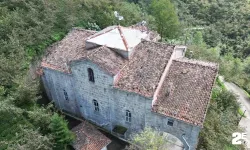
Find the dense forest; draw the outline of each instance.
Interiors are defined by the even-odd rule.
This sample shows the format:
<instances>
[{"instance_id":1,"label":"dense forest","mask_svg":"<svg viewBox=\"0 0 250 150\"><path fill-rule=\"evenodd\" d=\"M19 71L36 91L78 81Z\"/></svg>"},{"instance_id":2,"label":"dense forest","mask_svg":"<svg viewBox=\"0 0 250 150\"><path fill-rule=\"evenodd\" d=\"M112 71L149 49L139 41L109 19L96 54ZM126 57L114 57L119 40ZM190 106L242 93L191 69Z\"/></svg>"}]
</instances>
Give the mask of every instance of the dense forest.
<instances>
[{"instance_id":1,"label":"dense forest","mask_svg":"<svg viewBox=\"0 0 250 150\"><path fill-rule=\"evenodd\" d=\"M0 7L0 117L0 149L17 150L17 149L34 150L67 149L67 145L74 141L74 136L67 127L67 123L61 113L54 109L52 104L44 106L37 103L42 97L42 87L38 79L34 80L29 70L40 60L47 47L53 43L62 39L72 27L76 26L94 30L100 30L110 25L118 24L113 12L118 11L125 19L119 22L122 26L128 26L146 20L148 25L152 30L156 30L161 36L161 41L172 44L183 44L188 46L187 57L197 59L216 62L220 65L220 75L224 76L226 80L236 83L250 93L250 4L248 0L172 0L86 0L0 0ZM214 149L240 149L231 145L231 132L238 130L237 124L238 118L238 106L235 96L224 89L223 84L217 81L214 90L204 127L201 133L198 148L211 150Z\"/></svg>"}]
</instances>

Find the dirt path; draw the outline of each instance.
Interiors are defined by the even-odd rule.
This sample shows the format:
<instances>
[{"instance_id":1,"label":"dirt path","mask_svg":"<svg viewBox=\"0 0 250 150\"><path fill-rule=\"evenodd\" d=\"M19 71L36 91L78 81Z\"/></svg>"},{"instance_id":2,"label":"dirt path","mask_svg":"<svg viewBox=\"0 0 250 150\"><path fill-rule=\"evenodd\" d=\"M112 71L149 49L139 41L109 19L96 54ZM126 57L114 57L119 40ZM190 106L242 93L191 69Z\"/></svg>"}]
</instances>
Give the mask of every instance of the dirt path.
<instances>
[{"instance_id":1,"label":"dirt path","mask_svg":"<svg viewBox=\"0 0 250 150\"><path fill-rule=\"evenodd\" d=\"M238 95L238 101L239 101L241 105L241 109L243 110L243 113L246 109L245 115L246 117L241 119L240 124L239 122L240 127L244 128L247 134L247 147L250 148L250 100L246 93L245 92L245 91L240 88L236 85L232 83L226 82L224 82L226 88L231 91L237 95Z\"/></svg>"}]
</instances>

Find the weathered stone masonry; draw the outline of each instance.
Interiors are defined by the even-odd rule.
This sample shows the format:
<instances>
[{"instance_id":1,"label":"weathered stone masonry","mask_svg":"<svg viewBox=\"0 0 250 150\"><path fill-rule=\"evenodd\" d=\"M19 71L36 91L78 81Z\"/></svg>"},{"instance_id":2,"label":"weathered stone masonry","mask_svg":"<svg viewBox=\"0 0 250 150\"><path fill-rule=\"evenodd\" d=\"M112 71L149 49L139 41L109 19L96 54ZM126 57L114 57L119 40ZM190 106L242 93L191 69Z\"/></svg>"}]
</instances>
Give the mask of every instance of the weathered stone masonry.
<instances>
[{"instance_id":1,"label":"weathered stone masonry","mask_svg":"<svg viewBox=\"0 0 250 150\"><path fill-rule=\"evenodd\" d=\"M191 125L179 120L175 120L173 126L168 126L167 123L169 117L164 116L151 112L152 99L149 99L134 93L122 91L113 87L113 78L101 70L95 65L90 62L84 61L86 62L79 62L73 65L71 69L73 73L70 75L48 69L44 70L44 75L42 79L48 93L58 108L79 116L79 110L81 116L110 131L116 125L121 125L128 128L127 138L131 132L132 133L140 131L146 126L155 128L174 135L184 143L182 136L184 133L190 145L196 146L200 127ZM89 66L94 70L95 76L95 83L88 82L87 69ZM126 110L130 110L132 115L132 119L131 123L126 123L125 118L125 114ZM94 112L93 99L95 99L99 102L100 110L99 112ZM68 102L65 100L63 90L67 91L69 98Z\"/></svg>"},{"instance_id":2,"label":"weathered stone masonry","mask_svg":"<svg viewBox=\"0 0 250 150\"><path fill-rule=\"evenodd\" d=\"M49 52L52 53L46 56L51 58L46 58L45 62L50 63L55 60L56 64L65 63L68 68L68 71L61 71L46 66L42 66L43 71L42 80L48 96L55 104L60 109L70 113L79 117L82 117L111 132L116 125L124 126L128 129L124 138L129 138L131 134L141 131L146 127L151 127L172 134L182 141L186 149L192 150L196 148L199 133L202 127L202 124L194 124L188 120L177 119L174 115L164 115L164 108L158 107L161 104L156 102L156 106L153 105L153 96L145 96L142 94L137 94L147 91L146 84L144 89L136 89L135 92L125 90L116 85L116 82L119 82L119 75L121 71L124 76L124 66L129 65L126 63L134 63L138 60L132 56L124 61L113 54L113 52L108 50L107 56L112 57L111 61L100 60L96 61L90 59L95 59L106 56L98 56L96 52L100 51L100 49L94 49L93 52L85 50L88 56L81 54L81 49L75 49L71 50L69 45L66 50L59 52L63 47ZM172 55L171 59L165 61L166 63L164 67L159 70L162 74L169 63L171 68L173 59L179 63L185 65L187 62L177 60L183 56L184 52L177 48L168 50L164 49L166 45L159 45L160 43L141 42L140 45L145 44L153 44L162 48L157 55L161 56L160 51L167 51L163 53ZM206 94L207 96L211 91L212 83L218 71L209 65L197 62L190 66L186 67L192 71L191 67L200 66L202 65L201 71L206 70L210 70L200 76L200 72L192 74L197 76L196 80L206 78L208 74L212 72L209 82L203 86L208 86ZM183 101L183 106L179 105L173 105L176 109L177 114L182 112L183 115L183 109L187 113L185 117L188 118L188 112L190 112L186 106L194 107L192 103L184 105L185 101ZM93 69L95 82L89 81L88 68ZM201 110L205 113L207 108L207 103L210 97L206 96L204 106L199 106ZM131 113L131 122L126 122L126 112L128 109ZM136 57L145 58L141 55L152 55L154 54L148 50ZM127 80L127 82L141 80L140 77L138 79L128 80L131 77L127 74L123 81ZM98 102L99 111L95 111L94 99ZM134 71L143 76L143 72L139 73L140 69L143 70L143 65ZM179 91L184 89L178 89L179 86L176 85L171 92ZM165 95L168 100L168 94L162 93L166 90L159 89L161 90L161 98ZM115 60L120 62L125 64L123 65L116 66ZM139 48L144 46L137 46L133 53L139 52ZM168 121L169 119L173 120L173 126L168 125ZM75 43L74 48L84 47L84 45L78 46ZM126 73L131 72L130 68L125 68ZM153 78L154 80L158 78L158 83L162 75ZM145 66L154 70L156 66ZM64 55L64 57L58 56L57 51ZM149 69L146 73L154 75ZM151 80L149 76L142 80ZM182 76L187 77L188 73L184 73ZM84 33L80 33L81 36L85 37ZM68 55L72 58L77 58L69 60ZM64 59L67 60L64 62L58 62ZM133 86L132 90L137 85L129 84ZM175 101L181 102L181 98ZM81 45L84 39L78 44ZM77 35L75 30L73 35ZM205 116L199 114L201 118ZM120 72L113 71L118 69ZM67 37L73 38L72 35ZM68 49L68 53L64 52ZM174 65L171 69L175 69ZM164 99L159 102L164 102ZM160 110L160 112L156 111L154 110ZM169 73L166 74L167 78ZM156 89L157 85L153 88ZM196 100L192 99L191 102ZM78 56L82 55L82 58ZM182 116L179 114L179 118ZM145 60L149 61L153 60Z\"/></svg>"}]
</instances>

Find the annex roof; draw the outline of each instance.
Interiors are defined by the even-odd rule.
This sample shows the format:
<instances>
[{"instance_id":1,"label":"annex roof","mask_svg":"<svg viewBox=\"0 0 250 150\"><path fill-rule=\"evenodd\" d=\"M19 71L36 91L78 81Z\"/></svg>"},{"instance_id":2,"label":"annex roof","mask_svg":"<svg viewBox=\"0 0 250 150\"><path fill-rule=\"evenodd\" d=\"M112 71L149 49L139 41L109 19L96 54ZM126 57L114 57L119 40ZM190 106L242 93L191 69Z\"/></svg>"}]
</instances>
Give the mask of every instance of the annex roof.
<instances>
[{"instance_id":1,"label":"annex roof","mask_svg":"<svg viewBox=\"0 0 250 150\"><path fill-rule=\"evenodd\" d=\"M76 139L74 143L73 144L74 149L77 150L100 150L106 146L110 143L111 143L111 140L104 135L99 131L92 125L86 121L73 128L72 130L76 135Z\"/></svg>"},{"instance_id":2,"label":"annex roof","mask_svg":"<svg viewBox=\"0 0 250 150\"><path fill-rule=\"evenodd\" d=\"M142 38L147 38L148 34L145 32L147 31L143 32L140 30L126 27L118 26L110 26L99 32L91 36L87 39L87 42L93 43L99 45L104 45L110 48L118 49L121 50L128 51L132 49L137 45L140 43Z\"/></svg>"},{"instance_id":3,"label":"annex roof","mask_svg":"<svg viewBox=\"0 0 250 150\"><path fill-rule=\"evenodd\" d=\"M173 60L172 64L170 67L168 74L163 83L156 101L153 106L152 111L190 123L195 125L202 126L204 121L207 108L210 100L210 96L212 89L218 70L217 64L200 61L195 60L181 59Z\"/></svg>"},{"instance_id":4,"label":"annex roof","mask_svg":"<svg viewBox=\"0 0 250 150\"><path fill-rule=\"evenodd\" d=\"M155 42L147 41L143 40L140 44L136 46L132 55L128 63L121 71L118 75L117 80L115 83L115 87L124 90L131 92L134 92L150 98L152 97L158 84L162 74L174 50L174 46L171 46L166 44Z\"/></svg>"},{"instance_id":5,"label":"annex roof","mask_svg":"<svg viewBox=\"0 0 250 150\"><path fill-rule=\"evenodd\" d=\"M64 72L69 72L68 68L69 63L76 60L87 59L95 63L101 67L103 69L112 75L115 75L124 65L127 61L128 60L124 58L112 50L104 46L100 46L90 49L86 50L85 47L85 39L90 36L94 34L96 32L78 28L74 28L71 32L69 32L63 40L52 45L52 46L48 48L46 56L44 57L41 65L44 67Z\"/></svg>"},{"instance_id":6,"label":"annex roof","mask_svg":"<svg viewBox=\"0 0 250 150\"><path fill-rule=\"evenodd\" d=\"M66 71L68 70L67 63L73 60L76 60L82 57L86 56L85 43L85 41L87 38L95 33L95 31L86 30L79 28L73 28L62 40L54 44L48 48L47 47L47 52L45 56L42 61L42 66L61 71Z\"/></svg>"}]
</instances>

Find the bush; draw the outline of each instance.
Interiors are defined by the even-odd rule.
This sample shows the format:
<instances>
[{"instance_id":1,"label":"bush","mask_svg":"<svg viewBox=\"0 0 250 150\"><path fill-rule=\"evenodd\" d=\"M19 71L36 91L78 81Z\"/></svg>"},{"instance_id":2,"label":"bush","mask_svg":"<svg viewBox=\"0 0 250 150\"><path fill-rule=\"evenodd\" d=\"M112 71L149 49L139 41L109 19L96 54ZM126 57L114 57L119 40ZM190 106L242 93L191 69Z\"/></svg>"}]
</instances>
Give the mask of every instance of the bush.
<instances>
[{"instance_id":1,"label":"bush","mask_svg":"<svg viewBox=\"0 0 250 150\"><path fill-rule=\"evenodd\" d=\"M134 143L127 148L129 150L166 150L163 146L166 141L164 137L161 133L150 128L145 128L144 131L140 132L141 133L136 134L132 137L132 141L130 142Z\"/></svg>"},{"instance_id":2,"label":"bush","mask_svg":"<svg viewBox=\"0 0 250 150\"><path fill-rule=\"evenodd\" d=\"M231 144L232 137L232 133L241 131L238 127L239 116L238 115L239 104L237 102L235 95L230 92L220 88L220 86L217 86L217 88L213 89L212 98L210 105L207 112L206 117L204 124L204 128L201 131L199 137L199 142L197 150L198 149L222 149L226 149L230 147L233 150L237 150L241 148Z\"/></svg>"}]
</instances>

